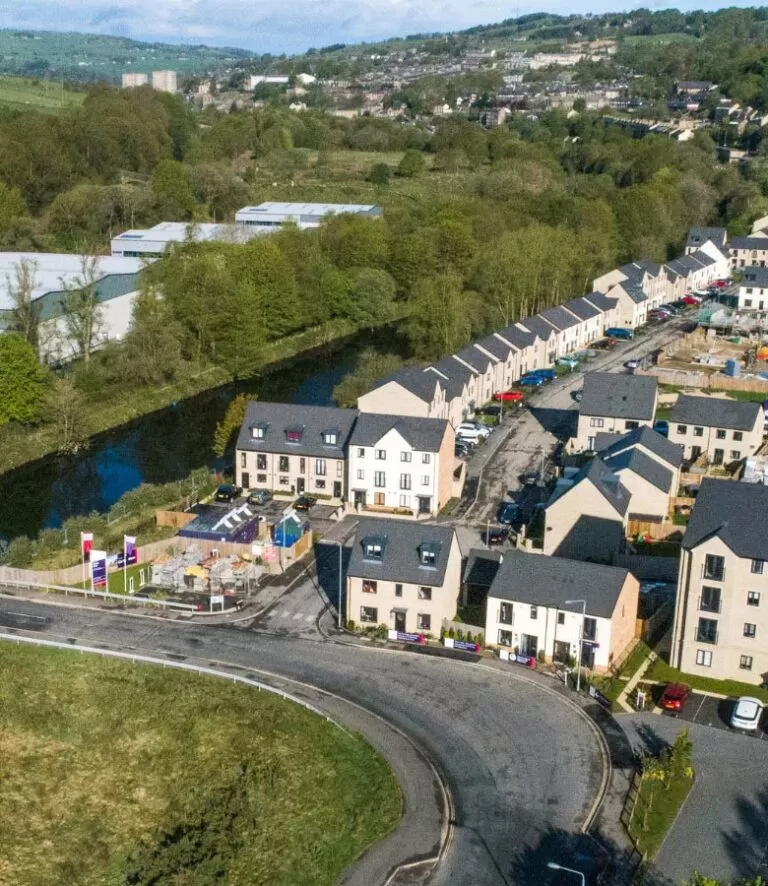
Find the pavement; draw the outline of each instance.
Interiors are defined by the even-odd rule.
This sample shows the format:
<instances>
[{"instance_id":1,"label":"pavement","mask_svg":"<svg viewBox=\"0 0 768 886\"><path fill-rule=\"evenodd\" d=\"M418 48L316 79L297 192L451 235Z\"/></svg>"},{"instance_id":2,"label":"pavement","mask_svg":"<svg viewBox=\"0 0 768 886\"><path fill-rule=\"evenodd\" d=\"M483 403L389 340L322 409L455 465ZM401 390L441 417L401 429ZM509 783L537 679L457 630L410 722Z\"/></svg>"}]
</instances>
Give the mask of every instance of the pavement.
<instances>
[{"instance_id":1,"label":"pavement","mask_svg":"<svg viewBox=\"0 0 768 886\"><path fill-rule=\"evenodd\" d=\"M656 860L655 867L674 884L678 884L698 870L708 876L728 882L767 873L766 856L768 849L768 743L743 735L694 722L683 723L676 718L644 713L640 714L620 714L615 716L634 748L641 752L657 753L666 744L670 744L685 724L693 743L693 754L696 781Z\"/></svg>"}]
</instances>

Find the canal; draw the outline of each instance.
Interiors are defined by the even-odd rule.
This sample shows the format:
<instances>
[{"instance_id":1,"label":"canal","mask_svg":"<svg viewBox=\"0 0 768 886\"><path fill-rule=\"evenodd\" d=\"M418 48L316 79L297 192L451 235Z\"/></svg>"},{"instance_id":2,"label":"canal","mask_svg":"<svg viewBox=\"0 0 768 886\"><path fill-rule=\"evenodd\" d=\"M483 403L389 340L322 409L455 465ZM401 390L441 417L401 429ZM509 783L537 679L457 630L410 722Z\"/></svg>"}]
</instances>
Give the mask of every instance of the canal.
<instances>
[{"instance_id":1,"label":"canal","mask_svg":"<svg viewBox=\"0 0 768 886\"><path fill-rule=\"evenodd\" d=\"M231 384L195 397L94 438L88 450L72 457L52 456L0 475L0 538L11 539L22 534L34 538L42 528L59 527L70 516L106 511L127 491L143 483L163 483L182 478L201 465L221 469L231 464L231 460L215 458L211 448L216 425L233 397L240 392L252 393L262 400L332 406L332 391L341 378L354 367L359 353L373 345L383 350L398 349L395 331L377 330L375 343L370 332L359 335L339 349L299 361L290 366L267 372L259 378Z\"/></svg>"}]
</instances>

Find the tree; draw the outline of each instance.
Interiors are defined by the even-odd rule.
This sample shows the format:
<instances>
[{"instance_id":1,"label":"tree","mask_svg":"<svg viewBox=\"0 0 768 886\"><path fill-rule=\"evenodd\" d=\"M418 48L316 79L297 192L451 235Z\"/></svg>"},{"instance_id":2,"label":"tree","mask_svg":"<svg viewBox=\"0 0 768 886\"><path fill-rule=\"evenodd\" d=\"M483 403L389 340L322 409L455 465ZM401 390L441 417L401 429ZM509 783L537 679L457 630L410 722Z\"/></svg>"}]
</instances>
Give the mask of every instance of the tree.
<instances>
[{"instance_id":1,"label":"tree","mask_svg":"<svg viewBox=\"0 0 768 886\"><path fill-rule=\"evenodd\" d=\"M36 421L40 416L45 397L47 377L47 371L39 364L36 350L18 334L9 332L0 335L0 425L13 421L28 423Z\"/></svg>"},{"instance_id":2,"label":"tree","mask_svg":"<svg viewBox=\"0 0 768 886\"><path fill-rule=\"evenodd\" d=\"M668 763L668 772L667 789L671 786L672 781L692 778L694 773L692 759L693 744L686 729L682 729L676 738L669 752Z\"/></svg>"},{"instance_id":3,"label":"tree","mask_svg":"<svg viewBox=\"0 0 768 886\"><path fill-rule=\"evenodd\" d=\"M133 306L131 324L123 343L121 364L126 378L143 385L154 385L172 380L177 374L182 365L181 344L183 329L174 318L167 304L149 282L142 288Z\"/></svg>"},{"instance_id":4,"label":"tree","mask_svg":"<svg viewBox=\"0 0 768 886\"><path fill-rule=\"evenodd\" d=\"M384 163L378 163L373 165L369 177L371 182L380 186L386 185L389 183L391 175L391 170L388 164Z\"/></svg>"},{"instance_id":5,"label":"tree","mask_svg":"<svg viewBox=\"0 0 768 886\"><path fill-rule=\"evenodd\" d=\"M65 293L61 305L65 328L78 356L88 363L102 325L102 311L99 305L97 285L99 277L98 256L80 256L80 273L70 280L61 279L62 288Z\"/></svg>"},{"instance_id":6,"label":"tree","mask_svg":"<svg viewBox=\"0 0 768 886\"><path fill-rule=\"evenodd\" d=\"M241 392L229 404L223 418L216 426L212 450L219 457L223 456L235 433L242 425L249 402L256 397Z\"/></svg>"},{"instance_id":7,"label":"tree","mask_svg":"<svg viewBox=\"0 0 768 886\"><path fill-rule=\"evenodd\" d=\"M459 349L468 341L472 333L472 317L474 313L473 295L464 292L461 278L453 272L419 280L414 289L414 308L406 333L416 356L426 360L434 360Z\"/></svg>"},{"instance_id":8,"label":"tree","mask_svg":"<svg viewBox=\"0 0 768 886\"><path fill-rule=\"evenodd\" d=\"M354 370L343 377L333 390L333 399L340 407L355 407L358 397L369 391L375 382L400 368L403 364L402 359L395 354L383 354L372 349L367 349L360 354Z\"/></svg>"},{"instance_id":9,"label":"tree","mask_svg":"<svg viewBox=\"0 0 768 886\"><path fill-rule=\"evenodd\" d=\"M6 274L7 292L12 304L10 323L8 327L9 331L17 333L39 354L39 341L40 303L33 298L36 285L37 262L23 257L14 267L13 277Z\"/></svg>"},{"instance_id":10,"label":"tree","mask_svg":"<svg viewBox=\"0 0 768 886\"><path fill-rule=\"evenodd\" d=\"M413 178L423 173L426 167L426 162L422 153L414 149L410 149L405 152L398 165L397 170L398 175L402 177Z\"/></svg>"},{"instance_id":11,"label":"tree","mask_svg":"<svg viewBox=\"0 0 768 886\"><path fill-rule=\"evenodd\" d=\"M46 404L46 419L55 426L57 433L58 452L73 454L86 447L88 442L88 421L83 397L70 378L58 377L53 381Z\"/></svg>"},{"instance_id":12,"label":"tree","mask_svg":"<svg viewBox=\"0 0 768 886\"><path fill-rule=\"evenodd\" d=\"M359 324L372 327L391 318L396 288L395 280L385 271L377 269L363 268L356 275L352 288L352 301L350 314Z\"/></svg>"},{"instance_id":13,"label":"tree","mask_svg":"<svg viewBox=\"0 0 768 886\"><path fill-rule=\"evenodd\" d=\"M195 198L185 168L180 162L173 160L162 160L156 167L152 175L151 187L156 199L158 212L164 217L176 220L188 220L192 218L195 207Z\"/></svg>"}]
</instances>

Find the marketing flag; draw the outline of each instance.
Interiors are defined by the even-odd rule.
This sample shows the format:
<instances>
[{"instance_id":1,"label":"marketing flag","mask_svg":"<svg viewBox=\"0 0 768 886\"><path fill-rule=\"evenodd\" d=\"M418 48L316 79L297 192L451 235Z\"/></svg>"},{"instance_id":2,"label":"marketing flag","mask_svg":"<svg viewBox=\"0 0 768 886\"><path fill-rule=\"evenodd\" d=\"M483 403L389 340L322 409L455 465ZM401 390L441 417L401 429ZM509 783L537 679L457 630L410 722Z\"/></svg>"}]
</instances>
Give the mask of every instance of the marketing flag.
<instances>
[{"instance_id":1,"label":"marketing flag","mask_svg":"<svg viewBox=\"0 0 768 886\"><path fill-rule=\"evenodd\" d=\"M138 561L138 555L136 541L136 537L128 536L124 536L124 562L126 567L128 566L135 565Z\"/></svg>"},{"instance_id":2,"label":"marketing flag","mask_svg":"<svg viewBox=\"0 0 768 886\"><path fill-rule=\"evenodd\" d=\"M82 560L85 564L90 561L93 542L93 532L81 532L81 550Z\"/></svg>"},{"instance_id":3,"label":"marketing flag","mask_svg":"<svg viewBox=\"0 0 768 886\"><path fill-rule=\"evenodd\" d=\"M107 585L107 553L104 551L90 550L90 569L92 590L99 589L105 589Z\"/></svg>"}]
</instances>

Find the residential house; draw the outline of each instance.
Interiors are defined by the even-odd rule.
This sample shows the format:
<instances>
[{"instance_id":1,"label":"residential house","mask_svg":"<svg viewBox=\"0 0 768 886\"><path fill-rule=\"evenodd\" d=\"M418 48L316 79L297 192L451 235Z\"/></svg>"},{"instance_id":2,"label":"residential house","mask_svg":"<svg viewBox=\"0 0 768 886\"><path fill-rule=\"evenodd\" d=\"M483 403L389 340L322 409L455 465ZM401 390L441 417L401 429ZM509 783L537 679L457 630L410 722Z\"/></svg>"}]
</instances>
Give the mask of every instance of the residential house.
<instances>
[{"instance_id":1,"label":"residential house","mask_svg":"<svg viewBox=\"0 0 768 886\"><path fill-rule=\"evenodd\" d=\"M539 316L533 316L514 324L517 329L535 337L532 347L534 356L529 369L551 367L557 359L557 333L553 326ZM502 335L506 336L503 330Z\"/></svg>"},{"instance_id":2,"label":"residential house","mask_svg":"<svg viewBox=\"0 0 768 886\"><path fill-rule=\"evenodd\" d=\"M408 415L418 417L448 418L444 382L443 377L420 367L404 367L377 381L370 391L358 398L357 407L362 412Z\"/></svg>"},{"instance_id":3,"label":"residential house","mask_svg":"<svg viewBox=\"0 0 768 886\"><path fill-rule=\"evenodd\" d=\"M617 300L618 314L617 327L623 327L633 329L645 324L647 320L648 299L644 291L644 283L646 279L646 272L639 268L635 269L621 281L612 286L607 292L608 296Z\"/></svg>"},{"instance_id":4,"label":"residential house","mask_svg":"<svg viewBox=\"0 0 768 886\"><path fill-rule=\"evenodd\" d=\"M754 454L762 444L764 417L763 409L759 403L735 400L719 396L698 396L681 394L672 409L669 420L669 441L681 447L686 460L694 461L704 453L711 464L719 464L735 462Z\"/></svg>"},{"instance_id":5,"label":"residential house","mask_svg":"<svg viewBox=\"0 0 768 886\"><path fill-rule=\"evenodd\" d=\"M693 253L704 246L708 242L713 243L722 254L728 255L727 240L727 229L720 227L692 227L689 232L685 250L686 255Z\"/></svg>"},{"instance_id":6,"label":"residential house","mask_svg":"<svg viewBox=\"0 0 768 886\"><path fill-rule=\"evenodd\" d=\"M630 495L630 502L627 513L627 522L663 524L669 517L670 509L670 497L677 494L679 484L676 480L676 472L643 452L640 447L630 447L613 452L610 447L598 456L609 470L617 476ZM628 534L634 534L633 527L628 526Z\"/></svg>"},{"instance_id":7,"label":"residential house","mask_svg":"<svg viewBox=\"0 0 768 886\"><path fill-rule=\"evenodd\" d=\"M728 243L728 248L731 268L738 269L757 267L765 267L768 259L768 235L762 233L744 237L733 237Z\"/></svg>"},{"instance_id":8,"label":"residential house","mask_svg":"<svg viewBox=\"0 0 768 886\"><path fill-rule=\"evenodd\" d=\"M615 555L623 551L631 494L614 472L598 458L593 458L580 470L567 469L564 477L557 482L554 493L546 505L543 540L544 555L566 557L571 559L610 563Z\"/></svg>"},{"instance_id":9,"label":"residential house","mask_svg":"<svg viewBox=\"0 0 768 886\"><path fill-rule=\"evenodd\" d=\"M455 616L461 579L461 553L454 529L450 526L380 518L363 518L358 523L347 570L345 605L346 618L363 626L384 624L396 631L439 635L443 619L451 619Z\"/></svg>"},{"instance_id":10,"label":"residential house","mask_svg":"<svg viewBox=\"0 0 768 886\"><path fill-rule=\"evenodd\" d=\"M740 310L768 310L768 268L751 266L744 270L742 279L738 288L738 306ZM768 237L765 241L768 245Z\"/></svg>"},{"instance_id":11,"label":"residential house","mask_svg":"<svg viewBox=\"0 0 768 886\"><path fill-rule=\"evenodd\" d=\"M480 394L480 386L477 380L477 374L465 364L449 356L427 367L425 373L433 373L438 377L445 392L445 417L456 427L470 415L481 405Z\"/></svg>"},{"instance_id":12,"label":"residential house","mask_svg":"<svg viewBox=\"0 0 768 886\"><path fill-rule=\"evenodd\" d=\"M455 433L447 420L371 413L362 413L358 417L349 440L348 460L349 472L349 498L357 510L373 509L387 511L403 510L422 515L436 515L451 497L455 457L454 453Z\"/></svg>"},{"instance_id":13,"label":"residential house","mask_svg":"<svg viewBox=\"0 0 768 886\"><path fill-rule=\"evenodd\" d=\"M618 327L619 323L619 317L618 300L610 297L601 292L593 291L584 296L584 300L601 312L600 329L600 336L604 335L606 329Z\"/></svg>"},{"instance_id":14,"label":"residential house","mask_svg":"<svg viewBox=\"0 0 768 886\"><path fill-rule=\"evenodd\" d=\"M575 350L579 347L581 322L578 316L572 313L562 305L540 312L539 316L555 329L555 348L556 360Z\"/></svg>"},{"instance_id":15,"label":"residential house","mask_svg":"<svg viewBox=\"0 0 768 886\"><path fill-rule=\"evenodd\" d=\"M647 299L647 310L655 309L668 301L669 285L668 277L665 266L647 259L635 262L631 265L644 273L644 279L643 290Z\"/></svg>"},{"instance_id":16,"label":"residential house","mask_svg":"<svg viewBox=\"0 0 768 886\"><path fill-rule=\"evenodd\" d=\"M533 333L523 328L518 324L511 324L495 334L505 342L515 347L518 353L518 378L537 368L542 368L547 364L538 361L546 359L546 344Z\"/></svg>"},{"instance_id":17,"label":"residential house","mask_svg":"<svg viewBox=\"0 0 768 886\"><path fill-rule=\"evenodd\" d=\"M701 676L762 684L768 674L768 586L768 534L765 530L765 516L768 511L768 486L705 478L702 482L682 543L670 663L684 672Z\"/></svg>"},{"instance_id":18,"label":"residential house","mask_svg":"<svg viewBox=\"0 0 768 886\"><path fill-rule=\"evenodd\" d=\"M357 414L356 410L316 406L252 401L248 404L236 445L236 483L245 489L260 488L291 495L308 493L340 503L346 496L346 448Z\"/></svg>"},{"instance_id":19,"label":"residential house","mask_svg":"<svg viewBox=\"0 0 768 886\"><path fill-rule=\"evenodd\" d=\"M590 372L585 375L576 436L570 443L575 450L595 449L595 438L598 433L622 433L645 425L652 428L657 402L657 383L655 377L601 372Z\"/></svg>"},{"instance_id":20,"label":"residential house","mask_svg":"<svg viewBox=\"0 0 768 886\"><path fill-rule=\"evenodd\" d=\"M496 368L497 359L487 353L480 350L473 345L470 345L453 355L453 359L459 362L462 367L470 370L473 375L471 386L470 407L478 407L490 400L496 388L495 383L497 375Z\"/></svg>"},{"instance_id":21,"label":"residential house","mask_svg":"<svg viewBox=\"0 0 768 886\"><path fill-rule=\"evenodd\" d=\"M674 476L670 488L670 495L674 495L679 486L681 465L683 460L683 453L679 446L671 442L665 437L644 424L635 429L623 434L615 434L601 433L596 436L595 448L599 456L609 458L630 449L638 450L658 463L673 472Z\"/></svg>"},{"instance_id":22,"label":"residential house","mask_svg":"<svg viewBox=\"0 0 768 886\"><path fill-rule=\"evenodd\" d=\"M596 672L604 672L613 664L621 661L634 639L639 597L639 582L628 570L594 563L580 563L558 557L546 557L518 551L505 552L488 592L485 635L487 644L516 649L521 654L536 657L543 653L545 660L567 662L578 660L580 642L582 666Z\"/></svg>"},{"instance_id":23,"label":"residential house","mask_svg":"<svg viewBox=\"0 0 768 886\"><path fill-rule=\"evenodd\" d=\"M519 352L517 348L496 334L492 334L478 342L473 347L494 359L494 372L493 389L494 393L508 390L520 376L520 367Z\"/></svg>"},{"instance_id":24,"label":"residential house","mask_svg":"<svg viewBox=\"0 0 768 886\"><path fill-rule=\"evenodd\" d=\"M576 341L575 348L582 348L598 340L603 337L605 327L603 317L603 312L585 298L576 298L564 303L563 308L578 318L579 323L576 329Z\"/></svg>"},{"instance_id":25,"label":"residential house","mask_svg":"<svg viewBox=\"0 0 768 886\"><path fill-rule=\"evenodd\" d=\"M685 282L685 291L692 291L705 288L718 279L728 276L729 272L728 259L709 241L701 249L669 262L666 266L667 270L672 272L679 278L683 278ZM679 287L674 287L674 294L678 295Z\"/></svg>"}]
</instances>

